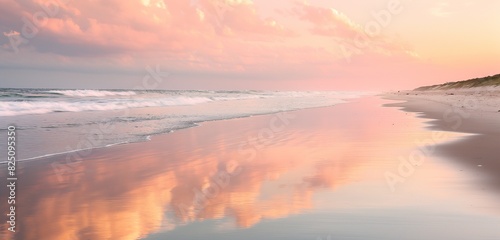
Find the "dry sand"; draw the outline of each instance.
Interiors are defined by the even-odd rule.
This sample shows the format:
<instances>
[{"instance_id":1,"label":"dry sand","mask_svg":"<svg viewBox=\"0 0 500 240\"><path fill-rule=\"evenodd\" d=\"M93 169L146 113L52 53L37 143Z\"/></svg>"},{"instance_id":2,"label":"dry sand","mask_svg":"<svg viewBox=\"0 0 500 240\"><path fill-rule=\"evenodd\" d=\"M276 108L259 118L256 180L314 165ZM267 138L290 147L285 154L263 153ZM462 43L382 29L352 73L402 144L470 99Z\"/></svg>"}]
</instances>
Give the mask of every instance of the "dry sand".
<instances>
[{"instance_id":1,"label":"dry sand","mask_svg":"<svg viewBox=\"0 0 500 240\"><path fill-rule=\"evenodd\" d=\"M469 110L474 110L484 112L500 112L500 88L488 88L455 89L445 90L421 91L401 91L388 94L391 98L398 98L412 100L421 100L430 101L451 106L455 106Z\"/></svg>"}]
</instances>

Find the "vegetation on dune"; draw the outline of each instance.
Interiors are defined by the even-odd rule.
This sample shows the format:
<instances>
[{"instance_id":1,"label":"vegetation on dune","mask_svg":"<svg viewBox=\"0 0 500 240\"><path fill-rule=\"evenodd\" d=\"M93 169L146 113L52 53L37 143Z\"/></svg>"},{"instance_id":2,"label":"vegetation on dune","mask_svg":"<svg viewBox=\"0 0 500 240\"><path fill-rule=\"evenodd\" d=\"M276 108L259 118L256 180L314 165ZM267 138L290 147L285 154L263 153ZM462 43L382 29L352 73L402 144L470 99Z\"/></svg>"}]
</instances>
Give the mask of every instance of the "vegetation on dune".
<instances>
[{"instance_id":1,"label":"vegetation on dune","mask_svg":"<svg viewBox=\"0 0 500 240\"><path fill-rule=\"evenodd\" d=\"M460 88L472 88L477 87L500 86L500 74L496 74L498 75L489 76L481 78L476 78L462 81L454 82L450 82L442 84L437 85L427 86L420 87L415 89L416 91L437 90L457 89Z\"/></svg>"}]
</instances>

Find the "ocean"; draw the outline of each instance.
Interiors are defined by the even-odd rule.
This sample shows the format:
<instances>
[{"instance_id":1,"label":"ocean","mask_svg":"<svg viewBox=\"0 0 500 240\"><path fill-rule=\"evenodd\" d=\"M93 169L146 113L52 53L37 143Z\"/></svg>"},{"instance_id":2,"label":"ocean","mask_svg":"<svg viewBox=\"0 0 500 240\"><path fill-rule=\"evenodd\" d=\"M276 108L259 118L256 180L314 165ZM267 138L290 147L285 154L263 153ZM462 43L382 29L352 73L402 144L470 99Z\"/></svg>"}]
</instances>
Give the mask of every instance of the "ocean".
<instances>
[{"instance_id":1,"label":"ocean","mask_svg":"<svg viewBox=\"0 0 500 240\"><path fill-rule=\"evenodd\" d=\"M0 89L0 133L6 132L8 127L14 125L17 131L18 147L17 157L18 161L35 159L46 156L136 142L147 141L153 136L199 125L204 122L244 117L310 108L332 106L366 94L362 92L294 92L272 91L207 91L185 90L110 90L48 89ZM1 139L0 148L6 149L6 139Z\"/></svg>"}]
</instances>

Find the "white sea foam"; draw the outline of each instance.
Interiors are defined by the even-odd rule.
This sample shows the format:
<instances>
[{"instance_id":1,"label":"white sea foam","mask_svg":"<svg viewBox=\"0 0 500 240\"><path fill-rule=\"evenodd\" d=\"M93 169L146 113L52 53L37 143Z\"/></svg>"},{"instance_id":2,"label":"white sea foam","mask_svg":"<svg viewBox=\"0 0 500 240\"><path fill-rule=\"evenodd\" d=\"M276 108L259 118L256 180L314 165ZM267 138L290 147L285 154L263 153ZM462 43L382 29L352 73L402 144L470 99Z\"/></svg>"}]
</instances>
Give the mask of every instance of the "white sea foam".
<instances>
[{"instance_id":1,"label":"white sea foam","mask_svg":"<svg viewBox=\"0 0 500 240\"><path fill-rule=\"evenodd\" d=\"M95 90L51 90L46 92L53 93L61 94L63 95L73 97L95 97L114 96L129 96L136 95L136 92L130 91L115 91Z\"/></svg>"},{"instance_id":2,"label":"white sea foam","mask_svg":"<svg viewBox=\"0 0 500 240\"><path fill-rule=\"evenodd\" d=\"M18 159L32 159L42 156L51 156L56 153L104 147L119 143L129 143L148 140L148 136L165 133L196 126L202 122L244 117L309 108L331 106L345 102L344 100L358 97L367 94L359 92L289 92L267 91L170 91L166 90L148 91L58 90L36 89L0 89L0 124L6 126L14 122L19 130L19 134L34 139L50 139L50 144L42 144L38 141L26 141L22 152L18 154ZM124 115L113 110L132 109ZM137 108L162 107L166 109L139 109ZM0 149L7 147L0 141ZM54 112L67 112L64 114L58 114Z\"/></svg>"},{"instance_id":3,"label":"white sea foam","mask_svg":"<svg viewBox=\"0 0 500 240\"><path fill-rule=\"evenodd\" d=\"M0 102L0 116L11 116L33 114L42 114L54 112L71 112L94 111L117 110L129 108L154 107L168 106L191 105L213 101L211 99L204 97L167 97L169 98L147 99L115 99L104 101L78 101L74 102L66 101L10 101Z\"/></svg>"},{"instance_id":4,"label":"white sea foam","mask_svg":"<svg viewBox=\"0 0 500 240\"><path fill-rule=\"evenodd\" d=\"M6 99L0 102L0 116L11 116L37 114L45 114L55 112L71 112L94 111L119 110L127 108L159 107L166 106L193 105L216 101L225 101L272 98L302 98L306 97L323 98L352 98L364 94L357 92L275 92L270 91L264 92L247 92L243 91L231 92L192 92L188 91L184 92L154 92L150 93L146 92L122 91L86 90L33 90L26 92L22 92L21 96L31 96L41 95L45 93L56 93L62 95L49 98L45 98L35 99L31 98Z\"/></svg>"}]
</instances>

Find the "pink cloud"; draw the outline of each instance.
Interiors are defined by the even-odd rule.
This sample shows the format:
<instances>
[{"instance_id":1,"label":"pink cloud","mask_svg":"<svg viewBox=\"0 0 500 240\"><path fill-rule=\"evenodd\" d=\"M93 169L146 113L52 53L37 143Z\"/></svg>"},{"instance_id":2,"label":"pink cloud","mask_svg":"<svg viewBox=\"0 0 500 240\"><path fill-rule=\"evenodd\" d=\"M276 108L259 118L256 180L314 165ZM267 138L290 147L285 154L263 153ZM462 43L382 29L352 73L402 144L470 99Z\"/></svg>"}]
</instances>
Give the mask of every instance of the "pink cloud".
<instances>
[{"instance_id":1,"label":"pink cloud","mask_svg":"<svg viewBox=\"0 0 500 240\"><path fill-rule=\"evenodd\" d=\"M369 24L378 24L381 30L383 27L375 19L365 24L356 23L345 14L333 8L328 8L317 6L313 6L305 2L295 2L294 14L304 21L309 22L312 26L309 30L312 34L334 38L344 50L344 56L347 49L348 55L353 54L359 55L369 52L374 52L385 55L390 55L407 54L411 56L416 56L406 45L399 42L384 35L381 31L372 33Z\"/></svg>"},{"instance_id":2,"label":"pink cloud","mask_svg":"<svg viewBox=\"0 0 500 240\"><path fill-rule=\"evenodd\" d=\"M37 0L0 0L0 44L2 53L9 57L0 60L0 64L21 65L28 69L35 66L56 68L62 66L75 69L83 68L87 71L92 68L143 69L145 65L153 63L167 66L172 71L229 79L244 79L251 89L256 83L273 88L281 85L314 88L330 88L356 86L366 79L385 78L392 74L394 80L379 80L395 86L409 84L398 82L401 77L407 77L402 69L424 69L422 62L412 50L410 45L401 40L387 36L382 32L377 35L367 35L365 23L356 22L349 16L334 8L296 2L284 5L246 0L200 0L196 1L160 0L138 0L130 1L108 0L71 1L58 5L56 13L49 17L44 24L38 26L38 34L20 47L20 54L14 54L9 45L9 37L23 34L24 18L32 19L33 14L43 12L43 6L51 1ZM263 14L263 8L280 7L280 15L276 9L266 9L274 14ZM362 86L378 87L379 83L366 83ZM258 82L252 79L273 79ZM308 79L301 83L298 79Z\"/></svg>"},{"instance_id":3,"label":"pink cloud","mask_svg":"<svg viewBox=\"0 0 500 240\"><path fill-rule=\"evenodd\" d=\"M297 16L304 21L310 22L313 25L310 31L313 33L326 36L333 36L343 38L354 38L358 34L362 33L362 27L354 22L348 17L343 13L333 8L328 8L313 6L307 3L303 2L296 2L296 7L294 11Z\"/></svg>"},{"instance_id":4,"label":"pink cloud","mask_svg":"<svg viewBox=\"0 0 500 240\"><path fill-rule=\"evenodd\" d=\"M157 0L127 1L114 1L95 0L91 1L77 1L58 6L58 11L47 19L46 23L38 25L34 22L34 26L39 30L42 40L34 39L30 42L35 48L44 51L51 51L63 55L73 55L78 48L84 49L83 56L88 48L102 49L102 56L111 53L129 53L137 51L164 51L188 49L202 45L213 45L218 40L220 33L226 37L250 35L265 35L262 39L272 40L274 36L287 36L292 32L272 19L261 19L257 12L253 3L248 1L231 1L224 5L228 9L224 11L215 11L221 5L219 0L201 0L198 5L190 6L189 1L161 1ZM2 0L5 11L15 13L8 19L16 19L21 20L23 16L31 20L33 13L41 12L43 3L36 0L26 2L26 6L21 7L13 1ZM49 42L53 44L65 45L58 49L48 47ZM12 30L16 30L21 26L10 23ZM75 51L67 52L65 48L75 47Z\"/></svg>"}]
</instances>

